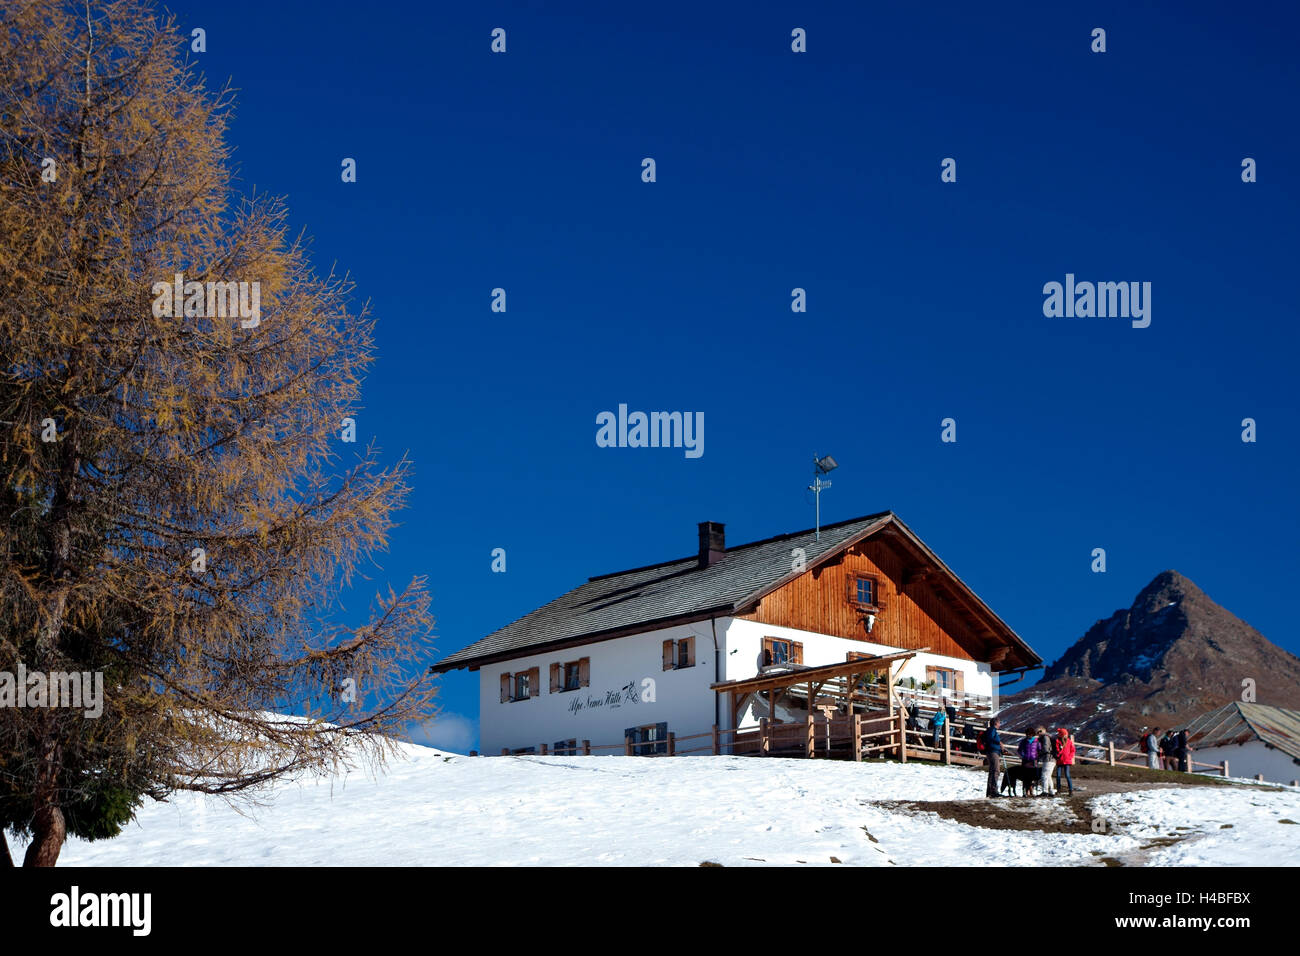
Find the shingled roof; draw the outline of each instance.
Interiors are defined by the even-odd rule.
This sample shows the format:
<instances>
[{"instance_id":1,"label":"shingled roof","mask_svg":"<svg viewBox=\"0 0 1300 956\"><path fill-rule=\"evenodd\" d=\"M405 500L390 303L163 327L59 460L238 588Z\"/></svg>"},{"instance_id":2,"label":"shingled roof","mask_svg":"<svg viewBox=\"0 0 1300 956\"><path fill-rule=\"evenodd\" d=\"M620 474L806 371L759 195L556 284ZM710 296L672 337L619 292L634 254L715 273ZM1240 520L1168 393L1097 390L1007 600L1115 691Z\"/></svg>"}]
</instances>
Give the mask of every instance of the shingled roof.
<instances>
[{"instance_id":1,"label":"shingled roof","mask_svg":"<svg viewBox=\"0 0 1300 956\"><path fill-rule=\"evenodd\" d=\"M738 614L771 591L807 571L792 569L792 550L803 548L807 570L891 524L906 535L975 600L980 600L892 514L888 511L821 527L819 540L811 529L728 548L716 562L702 567L698 555L595 578L432 666L434 672L445 672L577 644L685 623ZM1036 663L1039 659L1015 633L980 602L992 620Z\"/></svg>"},{"instance_id":2,"label":"shingled roof","mask_svg":"<svg viewBox=\"0 0 1300 956\"><path fill-rule=\"evenodd\" d=\"M1258 739L1286 753L1294 759L1300 760L1300 712L1256 703L1233 702L1198 717L1187 726L1189 742L1200 750L1231 744L1244 744Z\"/></svg>"}]
</instances>

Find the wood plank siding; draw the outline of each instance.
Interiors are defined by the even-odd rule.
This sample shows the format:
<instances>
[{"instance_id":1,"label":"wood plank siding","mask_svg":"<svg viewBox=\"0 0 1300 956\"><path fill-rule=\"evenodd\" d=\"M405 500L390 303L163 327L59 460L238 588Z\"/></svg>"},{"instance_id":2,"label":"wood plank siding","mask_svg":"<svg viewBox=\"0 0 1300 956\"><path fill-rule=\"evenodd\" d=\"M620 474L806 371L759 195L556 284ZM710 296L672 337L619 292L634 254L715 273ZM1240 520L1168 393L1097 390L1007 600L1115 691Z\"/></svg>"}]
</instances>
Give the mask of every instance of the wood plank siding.
<instances>
[{"instance_id":1,"label":"wood plank siding","mask_svg":"<svg viewBox=\"0 0 1300 956\"><path fill-rule=\"evenodd\" d=\"M886 538L874 536L820 567L814 568L762 598L754 611L739 615L742 619L907 649L929 648L932 653L968 660L988 661L993 654L987 636L992 635L969 611L949 595L939 596L934 577L926 577L914 560ZM876 603L880 606L872 633L867 634L863 611L851 598L853 580L859 573L876 577Z\"/></svg>"}]
</instances>

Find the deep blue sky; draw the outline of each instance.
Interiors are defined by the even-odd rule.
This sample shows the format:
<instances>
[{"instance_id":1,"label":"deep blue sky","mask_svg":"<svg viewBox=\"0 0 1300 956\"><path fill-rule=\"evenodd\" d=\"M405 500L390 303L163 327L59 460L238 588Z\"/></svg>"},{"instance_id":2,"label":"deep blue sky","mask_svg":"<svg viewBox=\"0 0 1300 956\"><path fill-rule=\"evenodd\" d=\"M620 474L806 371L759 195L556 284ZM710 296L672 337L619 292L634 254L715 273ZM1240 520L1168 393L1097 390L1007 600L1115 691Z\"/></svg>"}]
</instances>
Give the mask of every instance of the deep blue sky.
<instances>
[{"instance_id":1,"label":"deep blue sky","mask_svg":"<svg viewBox=\"0 0 1300 956\"><path fill-rule=\"evenodd\" d=\"M348 268L378 315L378 351L359 434L416 461L415 492L377 579L348 601L363 608L377 584L429 575L442 654L465 646L589 577L693 553L698 520L723 520L733 544L812 526L810 456L831 453L842 463L822 504L827 522L892 508L1048 661L1167 567L1186 573L1215 599L1294 653L1298 531L1295 375L1298 139L1295 4L1160 3L642 4L195 2L172 3L181 27L207 30L203 71L240 89L232 135L243 188L286 195L294 223L312 234L317 265ZM1082 279L1152 282L1152 321L1044 318L1042 286L1070 272ZM703 411L706 451L597 448L595 416L623 402L632 409ZM445 710L476 721L478 677L461 671L444 679ZM435 740L472 747L454 718ZM940 443L940 419L957 419L958 443ZM358 183L340 182L342 157L358 159ZM507 29L508 53L489 52L492 28ZM790 312L793 287L808 290L808 314ZM1107 29L1107 53L1090 53L1091 28ZM808 53L789 51L794 26L808 30ZM942 158L957 159L957 184L940 183ZM492 548L507 549L508 573L490 572ZM1243 185L1239 164L1255 157L1260 181ZM506 288L508 313L490 312L490 291ZM1256 418L1260 441L1243 444L1240 421ZM658 182L640 182L645 156L657 159ZM1094 547L1107 549L1107 573L1090 572Z\"/></svg>"}]
</instances>

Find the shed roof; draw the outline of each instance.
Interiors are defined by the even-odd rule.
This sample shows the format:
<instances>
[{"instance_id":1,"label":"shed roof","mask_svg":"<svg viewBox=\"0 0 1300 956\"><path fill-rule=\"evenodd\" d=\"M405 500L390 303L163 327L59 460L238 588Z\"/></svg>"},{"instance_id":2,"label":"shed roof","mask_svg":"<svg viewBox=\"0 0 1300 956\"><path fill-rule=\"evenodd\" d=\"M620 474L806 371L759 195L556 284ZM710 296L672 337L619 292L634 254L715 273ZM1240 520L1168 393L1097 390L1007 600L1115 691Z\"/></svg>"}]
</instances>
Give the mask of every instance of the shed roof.
<instances>
[{"instance_id":1,"label":"shed roof","mask_svg":"<svg viewBox=\"0 0 1300 956\"><path fill-rule=\"evenodd\" d=\"M1189 743L1200 749L1260 740L1286 753L1294 759L1300 760L1300 711L1292 710L1256 703L1233 702L1197 717L1187 726Z\"/></svg>"}]
</instances>

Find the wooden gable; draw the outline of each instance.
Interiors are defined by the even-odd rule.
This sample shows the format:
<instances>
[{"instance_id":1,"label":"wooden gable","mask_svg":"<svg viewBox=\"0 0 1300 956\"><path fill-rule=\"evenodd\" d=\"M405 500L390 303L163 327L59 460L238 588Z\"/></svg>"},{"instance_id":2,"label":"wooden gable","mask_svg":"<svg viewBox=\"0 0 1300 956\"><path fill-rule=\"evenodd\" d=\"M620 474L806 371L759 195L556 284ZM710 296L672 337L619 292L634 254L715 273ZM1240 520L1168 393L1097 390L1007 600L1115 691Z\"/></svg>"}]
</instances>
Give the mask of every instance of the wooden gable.
<instances>
[{"instance_id":1,"label":"wooden gable","mask_svg":"<svg viewBox=\"0 0 1300 956\"><path fill-rule=\"evenodd\" d=\"M892 529L886 529L807 571L763 597L754 608L737 616L747 620L912 650L927 648L933 653L961 659L992 663L996 671L1014 666L1015 650L961 588L953 586L949 574L939 569ZM866 630L866 614L872 609L858 604L856 580L860 575L871 580L876 619L871 633Z\"/></svg>"}]
</instances>

